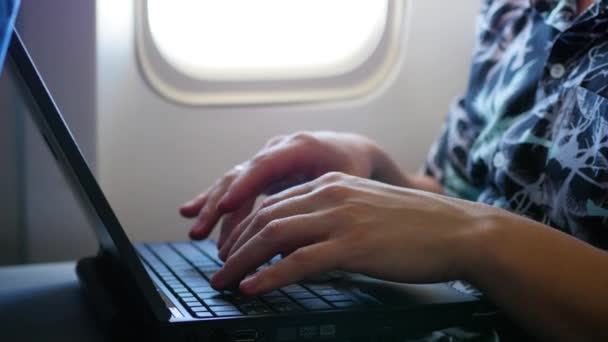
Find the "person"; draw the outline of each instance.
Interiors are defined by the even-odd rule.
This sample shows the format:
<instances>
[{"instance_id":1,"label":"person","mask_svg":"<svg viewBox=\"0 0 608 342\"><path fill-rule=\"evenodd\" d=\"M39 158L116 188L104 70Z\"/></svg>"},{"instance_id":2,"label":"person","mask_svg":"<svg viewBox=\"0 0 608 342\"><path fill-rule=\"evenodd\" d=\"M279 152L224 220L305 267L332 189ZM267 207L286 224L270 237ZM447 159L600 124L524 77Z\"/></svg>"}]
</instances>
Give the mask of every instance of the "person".
<instances>
[{"instance_id":1,"label":"person","mask_svg":"<svg viewBox=\"0 0 608 342\"><path fill-rule=\"evenodd\" d=\"M477 25L477 40L467 92L453 105L421 174L405 174L376 143L360 135L331 132L305 132L272 138L254 157L227 172L212 187L181 207L182 215L196 219L190 233L192 239L204 239L222 218L219 247L225 266L213 276L212 285L220 290L237 283L245 294L260 294L321 272L338 269L399 282L418 283L464 280L480 290L521 327L538 338L552 340L608 340L608 118L608 0L484 0ZM280 262L247 277L250 272L279 253L285 256ZM255 199L268 194L258 206Z\"/></svg>"}]
</instances>

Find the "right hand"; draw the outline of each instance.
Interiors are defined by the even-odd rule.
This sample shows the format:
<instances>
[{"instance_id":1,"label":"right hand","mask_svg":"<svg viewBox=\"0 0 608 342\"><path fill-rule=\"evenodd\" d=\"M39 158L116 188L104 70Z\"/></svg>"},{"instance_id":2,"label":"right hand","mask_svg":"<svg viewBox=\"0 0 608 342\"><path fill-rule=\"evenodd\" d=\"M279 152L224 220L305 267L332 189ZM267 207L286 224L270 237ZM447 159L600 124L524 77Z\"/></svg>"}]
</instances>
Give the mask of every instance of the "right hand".
<instances>
[{"instance_id":1,"label":"right hand","mask_svg":"<svg viewBox=\"0 0 608 342\"><path fill-rule=\"evenodd\" d=\"M328 172L337 171L359 177L370 178L376 173L380 174L385 173L392 176L400 174L396 169L385 172L375 170L379 165L374 165L380 150L372 141L359 135L333 132L306 132L272 138L260 151L249 160L231 169L208 189L180 208L180 212L184 217L197 218L190 231L191 239L203 239L207 237L219 220L223 218L218 247L220 248L232 231L253 209L258 196L275 193L297 184L312 180Z\"/></svg>"}]
</instances>

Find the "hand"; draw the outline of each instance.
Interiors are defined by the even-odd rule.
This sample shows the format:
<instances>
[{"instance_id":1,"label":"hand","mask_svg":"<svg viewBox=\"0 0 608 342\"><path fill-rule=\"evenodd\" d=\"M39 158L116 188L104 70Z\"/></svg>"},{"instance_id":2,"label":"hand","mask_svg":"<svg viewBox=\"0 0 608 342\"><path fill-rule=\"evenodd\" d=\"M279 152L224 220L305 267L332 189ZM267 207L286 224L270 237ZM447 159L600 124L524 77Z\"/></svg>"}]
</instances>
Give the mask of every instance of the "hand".
<instances>
[{"instance_id":1,"label":"hand","mask_svg":"<svg viewBox=\"0 0 608 342\"><path fill-rule=\"evenodd\" d=\"M212 285L219 290L236 284L248 274L278 254L288 254L280 262L264 268L240 283L240 289L247 294L256 295L303 279L309 276L335 269L366 274L375 277L394 281L415 283L444 281L463 278L464 274L462 267L471 251L468 244L478 231L483 230L484 217L490 217L495 209L481 204L455 199L427 192L402 188L370 180L338 173L329 173L313 181L288 189L265 200L261 209L250 215L235 228L221 249L220 255L226 259L225 266L212 277Z\"/></svg>"},{"instance_id":2,"label":"hand","mask_svg":"<svg viewBox=\"0 0 608 342\"><path fill-rule=\"evenodd\" d=\"M191 229L190 236L194 239L206 238L219 220L223 219L218 245L220 248L235 226L252 211L257 197L263 194L271 194L300 183L314 179L327 172L337 171L365 178L371 177L375 174L378 178L388 182L398 183L402 181L397 167L386 159L376 145L366 138L353 134L326 132L316 132L312 133L301 133L273 138L251 159L229 171L206 191L191 201L183 205L180 210L184 217L197 218Z\"/></svg>"}]
</instances>

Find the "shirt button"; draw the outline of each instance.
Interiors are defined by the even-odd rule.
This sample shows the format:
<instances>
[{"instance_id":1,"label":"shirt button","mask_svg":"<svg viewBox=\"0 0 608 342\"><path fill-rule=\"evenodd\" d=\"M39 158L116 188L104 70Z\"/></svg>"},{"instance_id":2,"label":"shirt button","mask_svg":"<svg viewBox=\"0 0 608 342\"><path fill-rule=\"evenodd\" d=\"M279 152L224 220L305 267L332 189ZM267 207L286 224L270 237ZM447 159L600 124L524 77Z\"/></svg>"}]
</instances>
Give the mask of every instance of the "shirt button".
<instances>
[{"instance_id":1,"label":"shirt button","mask_svg":"<svg viewBox=\"0 0 608 342\"><path fill-rule=\"evenodd\" d=\"M494 156L493 160L493 164L495 168L499 169L503 167L506 163L506 158L505 158L503 153L501 152L497 152Z\"/></svg>"},{"instance_id":2,"label":"shirt button","mask_svg":"<svg viewBox=\"0 0 608 342\"><path fill-rule=\"evenodd\" d=\"M565 67L561 64L555 64L551 66L550 70L550 74L552 78L557 79L561 78L565 75L566 71Z\"/></svg>"}]
</instances>

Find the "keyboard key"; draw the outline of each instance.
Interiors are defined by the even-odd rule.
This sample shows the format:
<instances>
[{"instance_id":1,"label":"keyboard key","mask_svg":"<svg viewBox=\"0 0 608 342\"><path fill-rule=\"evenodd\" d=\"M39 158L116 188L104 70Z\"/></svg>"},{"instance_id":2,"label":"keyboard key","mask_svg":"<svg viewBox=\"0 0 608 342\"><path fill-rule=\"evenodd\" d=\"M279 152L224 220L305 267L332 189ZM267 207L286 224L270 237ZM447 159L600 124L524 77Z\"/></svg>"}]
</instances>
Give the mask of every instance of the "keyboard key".
<instances>
[{"instance_id":1,"label":"keyboard key","mask_svg":"<svg viewBox=\"0 0 608 342\"><path fill-rule=\"evenodd\" d=\"M201 261L207 261L210 259L202 253L189 242L177 242L170 245L187 260L191 262L191 263L195 263Z\"/></svg>"},{"instance_id":2,"label":"keyboard key","mask_svg":"<svg viewBox=\"0 0 608 342\"><path fill-rule=\"evenodd\" d=\"M230 311L238 311L238 310L235 306L229 305L225 305L227 306L213 306L212 309L213 312Z\"/></svg>"},{"instance_id":3,"label":"keyboard key","mask_svg":"<svg viewBox=\"0 0 608 342\"><path fill-rule=\"evenodd\" d=\"M224 317L225 316L243 316L243 313L239 312L241 311L234 310L232 311L224 311L216 312L214 313L218 316Z\"/></svg>"},{"instance_id":4,"label":"keyboard key","mask_svg":"<svg viewBox=\"0 0 608 342\"><path fill-rule=\"evenodd\" d=\"M266 302L271 303L280 303L291 302L291 301L288 297L282 296L284 297L272 297L264 299Z\"/></svg>"},{"instance_id":5,"label":"keyboard key","mask_svg":"<svg viewBox=\"0 0 608 342\"><path fill-rule=\"evenodd\" d=\"M210 286L206 285L202 285L204 286L195 286L191 287L192 291L197 293L214 292L218 292Z\"/></svg>"},{"instance_id":6,"label":"keyboard key","mask_svg":"<svg viewBox=\"0 0 608 342\"><path fill-rule=\"evenodd\" d=\"M216 270L209 270L211 271L207 271L203 272L203 275L209 280L211 279L213 275L218 271Z\"/></svg>"},{"instance_id":7,"label":"keyboard key","mask_svg":"<svg viewBox=\"0 0 608 342\"><path fill-rule=\"evenodd\" d=\"M219 292L208 292L204 293L197 293L197 296L202 299L207 300L207 299L211 299L219 297L221 298L222 296L223 295Z\"/></svg>"},{"instance_id":8,"label":"keyboard key","mask_svg":"<svg viewBox=\"0 0 608 342\"><path fill-rule=\"evenodd\" d=\"M260 301L258 300L247 303L240 304L236 304L239 308L244 309L252 307L257 307L262 306L263 308L264 304Z\"/></svg>"},{"instance_id":9,"label":"keyboard key","mask_svg":"<svg viewBox=\"0 0 608 342\"><path fill-rule=\"evenodd\" d=\"M195 280L200 279L205 280L202 275L198 272L199 271L194 269L189 271L176 272L176 276L180 278L180 280L184 281L187 280Z\"/></svg>"},{"instance_id":10,"label":"keyboard key","mask_svg":"<svg viewBox=\"0 0 608 342\"><path fill-rule=\"evenodd\" d=\"M272 311L264 306L244 306L240 307L241 311L248 315L257 315L270 314L273 312Z\"/></svg>"},{"instance_id":11,"label":"keyboard key","mask_svg":"<svg viewBox=\"0 0 608 342\"><path fill-rule=\"evenodd\" d=\"M196 274L196 275L191 274L189 275L179 276L181 281L185 282L189 282L200 281L204 284L200 286L203 286L208 285L208 283L205 278L201 275L200 274Z\"/></svg>"},{"instance_id":12,"label":"keyboard key","mask_svg":"<svg viewBox=\"0 0 608 342\"><path fill-rule=\"evenodd\" d=\"M201 259L197 260L192 262L193 265L197 267L211 266L218 267L217 263L215 263L212 259L201 253L202 257Z\"/></svg>"},{"instance_id":13,"label":"keyboard key","mask_svg":"<svg viewBox=\"0 0 608 342\"><path fill-rule=\"evenodd\" d=\"M195 317L200 318L206 318L213 317L213 314L209 312L195 312L194 315Z\"/></svg>"},{"instance_id":14,"label":"keyboard key","mask_svg":"<svg viewBox=\"0 0 608 342\"><path fill-rule=\"evenodd\" d=\"M269 293L259 296L263 298L278 297L283 297L284 295L284 294L277 290L275 290Z\"/></svg>"},{"instance_id":15,"label":"keyboard key","mask_svg":"<svg viewBox=\"0 0 608 342\"><path fill-rule=\"evenodd\" d=\"M177 267L187 265L187 262L177 253L166 244L148 244L148 246L159 258L163 260L164 263L170 266Z\"/></svg>"},{"instance_id":16,"label":"keyboard key","mask_svg":"<svg viewBox=\"0 0 608 342\"><path fill-rule=\"evenodd\" d=\"M281 288L282 291L289 294L299 292L308 292L305 288L301 286L296 284L292 284L285 287Z\"/></svg>"},{"instance_id":17,"label":"keyboard key","mask_svg":"<svg viewBox=\"0 0 608 342\"><path fill-rule=\"evenodd\" d=\"M211 299L208 299L204 300L205 304L206 304L211 307L214 306L221 306L232 305L232 303L228 300L226 299L215 298Z\"/></svg>"},{"instance_id":18,"label":"keyboard key","mask_svg":"<svg viewBox=\"0 0 608 342\"><path fill-rule=\"evenodd\" d=\"M298 303L304 307L310 310L322 310L331 309L332 307L321 299L301 299L303 300L298 300Z\"/></svg>"},{"instance_id":19,"label":"keyboard key","mask_svg":"<svg viewBox=\"0 0 608 342\"><path fill-rule=\"evenodd\" d=\"M208 312L208 310L204 307L200 306L198 307L191 307L190 309L194 312Z\"/></svg>"},{"instance_id":20,"label":"keyboard key","mask_svg":"<svg viewBox=\"0 0 608 342\"><path fill-rule=\"evenodd\" d=\"M197 299L193 296L189 294L187 295L178 296L184 301L193 300L195 300Z\"/></svg>"},{"instance_id":21,"label":"keyboard key","mask_svg":"<svg viewBox=\"0 0 608 342\"><path fill-rule=\"evenodd\" d=\"M194 287L207 286L208 284L206 280L190 280L188 281L184 281L184 282L188 287L192 288Z\"/></svg>"},{"instance_id":22,"label":"keyboard key","mask_svg":"<svg viewBox=\"0 0 608 342\"><path fill-rule=\"evenodd\" d=\"M322 289L318 290L315 290L314 292L321 296L338 295L342 294L341 292L334 289Z\"/></svg>"},{"instance_id":23,"label":"keyboard key","mask_svg":"<svg viewBox=\"0 0 608 342\"><path fill-rule=\"evenodd\" d=\"M348 308L352 308L356 307L361 306L360 303L356 302L351 300L352 301L345 301L333 302L332 304L337 307L346 309Z\"/></svg>"},{"instance_id":24,"label":"keyboard key","mask_svg":"<svg viewBox=\"0 0 608 342\"><path fill-rule=\"evenodd\" d=\"M218 254L218 250L216 244L211 241L206 240L202 241L192 242L192 245L199 249L201 251L215 262L220 265L223 265L223 261L220 260L217 254Z\"/></svg>"},{"instance_id":25,"label":"keyboard key","mask_svg":"<svg viewBox=\"0 0 608 342\"><path fill-rule=\"evenodd\" d=\"M270 304L271 308L280 313L289 313L302 311L302 310L299 306L294 303L288 302L290 303L282 303Z\"/></svg>"},{"instance_id":26,"label":"keyboard key","mask_svg":"<svg viewBox=\"0 0 608 342\"><path fill-rule=\"evenodd\" d=\"M196 305L200 305L201 303L197 300L187 300L183 302L188 306Z\"/></svg>"},{"instance_id":27,"label":"keyboard key","mask_svg":"<svg viewBox=\"0 0 608 342\"><path fill-rule=\"evenodd\" d=\"M170 267L173 272L177 274L179 273L188 271L193 269L195 268L191 265L185 262L184 263L173 265Z\"/></svg>"},{"instance_id":28,"label":"keyboard key","mask_svg":"<svg viewBox=\"0 0 608 342\"><path fill-rule=\"evenodd\" d=\"M317 296L312 293L308 292L297 292L295 293L290 293L289 296L294 299L310 299L317 298Z\"/></svg>"},{"instance_id":29,"label":"keyboard key","mask_svg":"<svg viewBox=\"0 0 608 342\"><path fill-rule=\"evenodd\" d=\"M232 297L231 298L232 303L233 302L237 305L263 305L262 301L258 298L250 297L245 297L240 295L236 295Z\"/></svg>"},{"instance_id":30,"label":"keyboard key","mask_svg":"<svg viewBox=\"0 0 608 342\"><path fill-rule=\"evenodd\" d=\"M334 285L326 284L305 284L306 287L310 290L314 292L316 292L320 290L331 290L336 289L332 286Z\"/></svg>"},{"instance_id":31,"label":"keyboard key","mask_svg":"<svg viewBox=\"0 0 608 342\"><path fill-rule=\"evenodd\" d=\"M215 271L219 270L219 266L214 263L210 264L206 264L200 265L202 264L194 265L196 266L198 271L202 273L211 271Z\"/></svg>"},{"instance_id":32,"label":"keyboard key","mask_svg":"<svg viewBox=\"0 0 608 342\"><path fill-rule=\"evenodd\" d=\"M267 264L270 265L278 263L282 259L281 255L277 255L275 256L270 260L269 261Z\"/></svg>"},{"instance_id":33,"label":"keyboard key","mask_svg":"<svg viewBox=\"0 0 608 342\"><path fill-rule=\"evenodd\" d=\"M331 302L344 301L351 301L352 299L351 297L343 294L338 294L340 295L331 295L323 296L324 299Z\"/></svg>"}]
</instances>

